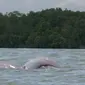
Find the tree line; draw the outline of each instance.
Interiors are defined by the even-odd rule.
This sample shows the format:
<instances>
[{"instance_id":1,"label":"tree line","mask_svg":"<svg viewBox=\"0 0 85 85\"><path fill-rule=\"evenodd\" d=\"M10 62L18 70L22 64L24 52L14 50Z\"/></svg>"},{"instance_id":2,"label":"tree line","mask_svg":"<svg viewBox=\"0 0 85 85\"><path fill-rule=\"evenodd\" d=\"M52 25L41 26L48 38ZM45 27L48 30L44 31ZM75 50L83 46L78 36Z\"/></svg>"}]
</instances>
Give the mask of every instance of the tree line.
<instances>
[{"instance_id":1,"label":"tree line","mask_svg":"<svg viewBox=\"0 0 85 85\"><path fill-rule=\"evenodd\" d=\"M2 14L4 13L0 13L0 47L7 48L84 48L85 46L85 12L76 11L72 11L67 9L63 10L60 8L50 8L52 9L47 9L40 11L36 11L38 12L31 11L28 13L20 13L19 11L15 11L8 13Z\"/></svg>"}]
</instances>

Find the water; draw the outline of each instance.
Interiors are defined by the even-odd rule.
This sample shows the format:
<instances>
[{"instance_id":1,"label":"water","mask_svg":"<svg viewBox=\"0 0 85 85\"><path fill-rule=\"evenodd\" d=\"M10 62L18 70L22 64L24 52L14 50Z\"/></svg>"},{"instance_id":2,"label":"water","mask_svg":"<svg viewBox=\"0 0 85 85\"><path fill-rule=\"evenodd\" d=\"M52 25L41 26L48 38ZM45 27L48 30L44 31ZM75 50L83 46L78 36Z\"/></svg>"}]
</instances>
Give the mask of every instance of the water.
<instances>
[{"instance_id":1,"label":"water","mask_svg":"<svg viewBox=\"0 0 85 85\"><path fill-rule=\"evenodd\" d=\"M58 64L59 68L54 68L50 67L46 69L36 69L32 71L19 70L7 69L0 69L0 85L85 85L85 49L6 49L2 48L1 50L0 48L0 61L3 61L11 63L18 66L22 66L28 59L30 59L38 57L48 57L53 59L56 60L57 64Z\"/></svg>"}]
</instances>

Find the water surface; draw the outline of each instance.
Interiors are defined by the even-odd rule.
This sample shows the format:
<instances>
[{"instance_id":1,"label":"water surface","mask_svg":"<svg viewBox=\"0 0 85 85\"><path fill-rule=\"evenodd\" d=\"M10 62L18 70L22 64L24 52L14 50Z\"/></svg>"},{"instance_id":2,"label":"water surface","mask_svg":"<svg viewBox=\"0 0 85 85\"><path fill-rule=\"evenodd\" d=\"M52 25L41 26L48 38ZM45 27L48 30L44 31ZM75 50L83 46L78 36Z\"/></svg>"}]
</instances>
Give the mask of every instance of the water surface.
<instances>
[{"instance_id":1,"label":"water surface","mask_svg":"<svg viewBox=\"0 0 85 85\"><path fill-rule=\"evenodd\" d=\"M0 51L0 61L3 61L11 63L18 66L22 66L24 63L33 58L40 57L48 57L53 59L56 60L57 64L60 67L58 68L54 68L50 67L46 69L36 69L32 71L19 70L7 69L0 69L0 85L85 85L85 49L9 49L1 48Z\"/></svg>"}]
</instances>

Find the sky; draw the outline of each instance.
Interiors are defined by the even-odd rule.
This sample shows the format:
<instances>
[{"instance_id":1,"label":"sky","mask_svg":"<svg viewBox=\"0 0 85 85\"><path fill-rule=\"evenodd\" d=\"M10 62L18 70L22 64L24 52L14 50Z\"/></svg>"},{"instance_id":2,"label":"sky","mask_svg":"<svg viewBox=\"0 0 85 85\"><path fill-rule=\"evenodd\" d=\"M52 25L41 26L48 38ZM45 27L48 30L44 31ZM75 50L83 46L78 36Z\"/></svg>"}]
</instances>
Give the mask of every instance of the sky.
<instances>
[{"instance_id":1,"label":"sky","mask_svg":"<svg viewBox=\"0 0 85 85\"><path fill-rule=\"evenodd\" d=\"M0 0L0 12L4 13L8 12L17 11L24 13L22 12L26 13L30 11L41 11L43 9L61 7L63 9L68 8L66 9L77 11L85 11L85 0Z\"/></svg>"}]
</instances>

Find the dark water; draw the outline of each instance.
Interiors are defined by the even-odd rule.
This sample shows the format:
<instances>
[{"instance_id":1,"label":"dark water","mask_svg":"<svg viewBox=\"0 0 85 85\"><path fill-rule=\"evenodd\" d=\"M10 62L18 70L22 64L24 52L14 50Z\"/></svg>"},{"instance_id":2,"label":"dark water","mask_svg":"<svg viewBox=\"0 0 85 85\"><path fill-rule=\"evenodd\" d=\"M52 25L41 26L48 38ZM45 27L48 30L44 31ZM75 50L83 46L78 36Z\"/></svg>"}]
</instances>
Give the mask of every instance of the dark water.
<instances>
[{"instance_id":1,"label":"dark water","mask_svg":"<svg viewBox=\"0 0 85 85\"><path fill-rule=\"evenodd\" d=\"M0 61L5 61L13 64L18 66L22 66L29 58L29 60L33 58L40 57L48 57L56 60L57 64L58 64L59 68L54 68L50 67L46 69L36 69L32 71L19 70L7 69L0 69L0 85L85 85L85 50L83 49L74 49L76 50L72 49L2 49L4 48L0 49Z\"/></svg>"}]
</instances>

